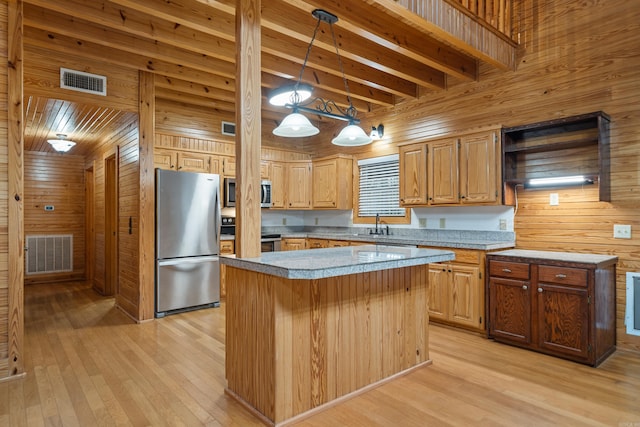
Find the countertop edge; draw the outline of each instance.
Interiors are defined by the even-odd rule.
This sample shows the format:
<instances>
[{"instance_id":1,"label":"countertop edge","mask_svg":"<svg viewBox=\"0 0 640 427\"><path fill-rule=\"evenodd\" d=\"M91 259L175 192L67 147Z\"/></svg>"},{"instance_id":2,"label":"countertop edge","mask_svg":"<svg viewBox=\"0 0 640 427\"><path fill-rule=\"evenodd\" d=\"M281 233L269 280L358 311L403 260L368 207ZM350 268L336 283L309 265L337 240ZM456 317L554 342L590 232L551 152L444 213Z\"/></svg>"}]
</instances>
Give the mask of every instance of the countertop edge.
<instances>
[{"instance_id":1,"label":"countertop edge","mask_svg":"<svg viewBox=\"0 0 640 427\"><path fill-rule=\"evenodd\" d=\"M430 263L450 261L455 259L455 255L453 252L441 251L444 253L419 256L406 259L396 260L388 260L362 263L353 265L342 265L333 267L311 268L288 268L271 264L265 262L261 262L258 258L237 258L233 256L220 256L221 263L225 265L242 269L289 279L311 280L362 273L421 265L431 264ZM332 250L336 248L327 248L323 250ZM315 249L312 251L320 251L324 249Z\"/></svg>"},{"instance_id":2,"label":"countertop edge","mask_svg":"<svg viewBox=\"0 0 640 427\"><path fill-rule=\"evenodd\" d=\"M578 263L588 265L594 265L599 268L614 264L618 262L618 257L613 255L570 252L548 251L520 249L511 249L503 251L490 253L488 256L494 257L528 259L552 262L567 262Z\"/></svg>"}]
</instances>

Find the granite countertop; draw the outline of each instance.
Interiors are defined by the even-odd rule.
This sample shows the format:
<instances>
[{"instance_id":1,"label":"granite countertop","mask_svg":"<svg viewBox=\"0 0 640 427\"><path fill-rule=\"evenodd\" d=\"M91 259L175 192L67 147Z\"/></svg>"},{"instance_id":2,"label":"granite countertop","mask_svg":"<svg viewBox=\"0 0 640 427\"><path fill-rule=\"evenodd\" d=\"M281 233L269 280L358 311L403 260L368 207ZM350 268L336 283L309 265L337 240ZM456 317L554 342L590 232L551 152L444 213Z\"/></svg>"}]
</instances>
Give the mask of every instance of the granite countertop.
<instances>
[{"instance_id":1,"label":"granite countertop","mask_svg":"<svg viewBox=\"0 0 640 427\"><path fill-rule=\"evenodd\" d=\"M342 240L357 241L380 244L385 244L383 243L423 246L450 248L458 248L482 250L494 250L511 248L515 246L515 241L476 240L472 240L465 237L459 237L455 236L440 238L430 238L426 239L421 237L386 235L353 234L309 232L303 235L299 232L294 235L282 234L282 238L288 238L293 237L298 238L302 237L323 239Z\"/></svg>"},{"instance_id":2,"label":"granite countertop","mask_svg":"<svg viewBox=\"0 0 640 427\"><path fill-rule=\"evenodd\" d=\"M453 252L444 250L378 245L364 245L333 248L277 252L265 252L260 257L250 258L235 258L235 256L220 256L221 263L229 266L290 279L315 279L406 267L453 260L455 257Z\"/></svg>"},{"instance_id":3,"label":"granite countertop","mask_svg":"<svg viewBox=\"0 0 640 427\"><path fill-rule=\"evenodd\" d=\"M586 264L605 265L616 263L618 259L618 256L582 253L562 252L514 249L497 252L494 252L489 255L512 257L528 258L552 261L560 261Z\"/></svg>"}]
</instances>

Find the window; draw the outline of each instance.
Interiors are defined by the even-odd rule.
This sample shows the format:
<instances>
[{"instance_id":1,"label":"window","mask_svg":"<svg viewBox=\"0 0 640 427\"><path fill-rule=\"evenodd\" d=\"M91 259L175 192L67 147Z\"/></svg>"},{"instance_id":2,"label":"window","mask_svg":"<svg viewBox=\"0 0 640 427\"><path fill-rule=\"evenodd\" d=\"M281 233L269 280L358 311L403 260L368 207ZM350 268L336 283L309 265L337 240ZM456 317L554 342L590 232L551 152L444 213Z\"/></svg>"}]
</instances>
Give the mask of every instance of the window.
<instances>
[{"instance_id":1,"label":"window","mask_svg":"<svg viewBox=\"0 0 640 427\"><path fill-rule=\"evenodd\" d=\"M399 207L399 155L393 155L387 156L367 159L358 161L359 175L357 213L354 217L354 223L367 223L375 221L377 213L389 223L408 223L407 209Z\"/></svg>"}]
</instances>

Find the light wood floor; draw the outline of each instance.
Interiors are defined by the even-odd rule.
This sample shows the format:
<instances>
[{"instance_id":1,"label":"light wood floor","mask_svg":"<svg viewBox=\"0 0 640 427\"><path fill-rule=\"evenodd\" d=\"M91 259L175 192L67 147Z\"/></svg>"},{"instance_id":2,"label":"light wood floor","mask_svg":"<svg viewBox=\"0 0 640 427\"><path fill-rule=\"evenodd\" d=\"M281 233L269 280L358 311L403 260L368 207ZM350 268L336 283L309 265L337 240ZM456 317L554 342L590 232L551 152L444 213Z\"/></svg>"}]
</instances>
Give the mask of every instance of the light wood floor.
<instances>
[{"instance_id":1,"label":"light wood floor","mask_svg":"<svg viewBox=\"0 0 640 427\"><path fill-rule=\"evenodd\" d=\"M261 424L224 393L224 307L176 315L140 325L135 324L113 307L113 299L100 297L83 284L29 285L25 290L25 349L26 379L0 383L0 426L108 426L117 425L148 426L252 426ZM618 351L597 369L495 343L475 335L431 325L430 336L432 365L415 372L300 422L299 426L591 426L640 427L640 354Z\"/></svg>"}]
</instances>

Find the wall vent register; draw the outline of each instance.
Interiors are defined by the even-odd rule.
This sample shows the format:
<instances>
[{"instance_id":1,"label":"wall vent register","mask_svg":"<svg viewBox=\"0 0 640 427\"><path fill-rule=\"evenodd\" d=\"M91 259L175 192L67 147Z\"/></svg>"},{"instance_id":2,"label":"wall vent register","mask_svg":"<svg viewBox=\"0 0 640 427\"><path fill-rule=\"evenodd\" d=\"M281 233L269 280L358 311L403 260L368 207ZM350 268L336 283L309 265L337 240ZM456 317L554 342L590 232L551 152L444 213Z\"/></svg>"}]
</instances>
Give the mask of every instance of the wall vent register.
<instances>
[{"instance_id":1,"label":"wall vent register","mask_svg":"<svg viewBox=\"0 0 640 427\"><path fill-rule=\"evenodd\" d=\"M66 272L73 272L73 235L70 234L66 235L29 235L25 237L26 244L26 248L25 262L26 264L25 273L27 275Z\"/></svg>"},{"instance_id":2,"label":"wall vent register","mask_svg":"<svg viewBox=\"0 0 640 427\"><path fill-rule=\"evenodd\" d=\"M60 68L60 87L66 89L72 90L104 96L107 96L107 80L106 76L98 75L65 68Z\"/></svg>"}]
</instances>

